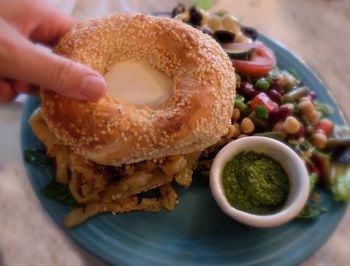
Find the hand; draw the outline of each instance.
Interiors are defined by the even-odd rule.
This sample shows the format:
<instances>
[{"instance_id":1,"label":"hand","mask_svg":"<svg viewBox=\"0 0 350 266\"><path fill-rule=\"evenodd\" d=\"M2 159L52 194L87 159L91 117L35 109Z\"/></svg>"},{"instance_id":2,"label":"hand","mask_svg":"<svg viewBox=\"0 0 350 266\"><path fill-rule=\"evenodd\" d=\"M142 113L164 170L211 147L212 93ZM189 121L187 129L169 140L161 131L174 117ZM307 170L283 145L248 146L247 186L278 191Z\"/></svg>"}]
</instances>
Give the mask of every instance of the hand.
<instances>
[{"instance_id":1,"label":"hand","mask_svg":"<svg viewBox=\"0 0 350 266\"><path fill-rule=\"evenodd\" d=\"M47 51L34 43L44 44L49 46L54 44L72 27L75 22L71 17L66 16L51 8L43 0L0 0L0 102L11 101L21 92L29 93L35 93L39 87L52 90L60 94L74 99L95 101L102 97L106 91L106 83L102 76L88 67Z\"/></svg>"}]
</instances>

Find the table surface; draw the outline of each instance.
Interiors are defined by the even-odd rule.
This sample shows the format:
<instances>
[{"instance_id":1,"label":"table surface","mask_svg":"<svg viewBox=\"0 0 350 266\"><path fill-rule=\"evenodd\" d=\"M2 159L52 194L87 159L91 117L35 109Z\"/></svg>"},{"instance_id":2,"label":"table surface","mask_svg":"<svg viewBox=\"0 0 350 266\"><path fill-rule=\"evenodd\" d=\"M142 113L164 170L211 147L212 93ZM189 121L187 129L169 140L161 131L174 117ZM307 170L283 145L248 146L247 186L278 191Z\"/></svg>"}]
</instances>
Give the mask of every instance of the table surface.
<instances>
[{"instance_id":1,"label":"table surface","mask_svg":"<svg viewBox=\"0 0 350 266\"><path fill-rule=\"evenodd\" d=\"M350 24L350 0L310 0L306 1L298 0L248 0L233 1L225 0L216 2L215 10L224 9L242 18L245 25L253 26L263 33L282 43L299 56L324 80L346 117L350 117L350 96L348 92L350 60L350 27L343 26ZM76 266L91 265L100 266L104 264L75 244L57 228L41 207L31 187L22 165L19 141L19 123L22 110L22 105L18 103L0 104L0 258L0 265L72 265ZM343 220L335 232L322 248L301 265L303 266L320 265L348 265L350 258L350 209L348 209ZM91 15L87 9L95 7L87 6L88 0L80 0L72 11L73 16L83 19ZM174 4L169 0L161 7L148 0L149 4L146 10L157 11L169 9ZM123 6L114 4L97 9L101 16L107 11L125 9L125 1L118 1L123 2ZM130 1L133 5L136 1Z\"/></svg>"}]
</instances>

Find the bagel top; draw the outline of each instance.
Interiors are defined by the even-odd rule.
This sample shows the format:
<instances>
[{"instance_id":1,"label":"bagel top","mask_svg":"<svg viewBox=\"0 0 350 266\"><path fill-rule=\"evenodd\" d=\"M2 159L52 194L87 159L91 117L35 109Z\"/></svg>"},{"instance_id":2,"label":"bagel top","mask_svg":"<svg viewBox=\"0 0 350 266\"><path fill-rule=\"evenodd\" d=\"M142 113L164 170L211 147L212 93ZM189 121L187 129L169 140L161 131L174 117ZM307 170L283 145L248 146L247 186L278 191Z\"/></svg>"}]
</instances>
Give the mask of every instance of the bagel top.
<instances>
[{"instance_id":1,"label":"bagel top","mask_svg":"<svg viewBox=\"0 0 350 266\"><path fill-rule=\"evenodd\" d=\"M234 69L227 55L215 40L194 28L174 19L144 15L115 14L108 16L90 20L76 25L62 38L54 49L55 53L87 65L104 76L115 63L128 60L139 61L143 60L164 73L173 80L173 93L166 101L155 106L137 106L112 97L109 93L97 102L86 102L70 99L48 90L40 90L41 106L44 118L51 131L60 141L85 158L100 164L119 166L123 164L155 159L171 155L186 154L196 151L201 151L214 144L226 133L231 121L235 83Z\"/></svg>"}]
</instances>

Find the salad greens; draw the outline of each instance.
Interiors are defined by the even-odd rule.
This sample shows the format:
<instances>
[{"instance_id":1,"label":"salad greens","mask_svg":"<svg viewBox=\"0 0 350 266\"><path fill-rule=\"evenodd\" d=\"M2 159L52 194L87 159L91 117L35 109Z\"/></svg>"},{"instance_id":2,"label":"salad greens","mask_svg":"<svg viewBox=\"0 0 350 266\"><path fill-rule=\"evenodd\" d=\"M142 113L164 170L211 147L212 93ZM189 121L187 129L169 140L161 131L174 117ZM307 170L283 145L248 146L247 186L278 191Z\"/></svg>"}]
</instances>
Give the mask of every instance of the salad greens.
<instances>
[{"instance_id":1,"label":"salad greens","mask_svg":"<svg viewBox=\"0 0 350 266\"><path fill-rule=\"evenodd\" d=\"M24 151L24 160L29 163L42 167L45 167L51 164L51 160L46 156L46 154L45 150L39 149L28 149Z\"/></svg>"},{"instance_id":2,"label":"salad greens","mask_svg":"<svg viewBox=\"0 0 350 266\"><path fill-rule=\"evenodd\" d=\"M66 185L58 183L54 179L49 183L42 189L42 193L46 196L50 197L58 201L71 207L79 207L81 206L74 198L71 193L69 189Z\"/></svg>"}]
</instances>

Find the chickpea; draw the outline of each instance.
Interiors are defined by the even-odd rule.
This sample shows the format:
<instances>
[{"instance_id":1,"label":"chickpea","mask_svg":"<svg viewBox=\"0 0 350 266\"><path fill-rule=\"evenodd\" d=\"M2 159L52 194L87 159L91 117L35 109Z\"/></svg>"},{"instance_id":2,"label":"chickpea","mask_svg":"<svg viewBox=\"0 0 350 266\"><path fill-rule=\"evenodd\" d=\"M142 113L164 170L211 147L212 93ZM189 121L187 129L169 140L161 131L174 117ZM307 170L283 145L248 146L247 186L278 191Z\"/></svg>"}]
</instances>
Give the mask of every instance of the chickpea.
<instances>
[{"instance_id":1,"label":"chickpea","mask_svg":"<svg viewBox=\"0 0 350 266\"><path fill-rule=\"evenodd\" d=\"M296 79L290 74L288 73L283 73L277 77L277 80L278 84L283 85L281 86L288 87L290 89L294 87L296 83Z\"/></svg>"},{"instance_id":2,"label":"chickpea","mask_svg":"<svg viewBox=\"0 0 350 266\"><path fill-rule=\"evenodd\" d=\"M292 116L288 116L283 123L283 127L284 131L288 133L289 134L296 134L300 129L300 123L296 118Z\"/></svg>"},{"instance_id":3,"label":"chickpea","mask_svg":"<svg viewBox=\"0 0 350 266\"><path fill-rule=\"evenodd\" d=\"M235 131L234 137L236 138L241 134L240 125L237 123L234 124L236 130Z\"/></svg>"},{"instance_id":4,"label":"chickpea","mask_svg":"<svg viewBox=\"0 0 350 266\"><path fill-rule=\"evenodd\" d=\"M299 103L299 107L302 113L305 115L311 114L314 110L314 106L312 102L309 100L305 100Z\"/></svg>"},{"instance_id":5,"label":"chickpea","mask_svg":"<svg viewBox=\"0 0 350 266\"><path fill-rule=\"evenodd\" d=\"M241 134L237 137L239 138L243 138L249 136L246 134Z\"/></svg>"},{"instance_id":6,"label":"chickpea","mask_svg":"<svg viewBox=\"0 0 350 266\"><path fill-rule=\"evenodd\" d=\"M292 75L291 74L287 74L285 80L286 78L286 81L291 88L295 86L296 82L296 78Z\"/></svg>"},{"instance_id":7,"label":"chickpea","mask_svg":"<svg viewBox=\"0 0 350 266\"><path fill-rule=\"evenodd\" d=\"M310 101L310 98L306 96L299 98L299 103L303 102L304 101Z\"/></svg>"},{"instance_id":8,"label":"chickpea","mask_svg":"<svg viewBox=\"0 0 350 266\"><path fill-rule=\"evenodd\" d=\"M251 133L255 130L255 126L251 119L247 117L243 119L241 123L240 128L242 132L247 134Z\"/></svg>"},{"instance_id":9,"label":"chickpea","mask_svg":"<svg viewBox=\"0 0 350 266\"><path fill-rule=\"evenodd\" d=\"M211 15L208 20L207 23L208 27L212 29L214 31L222 27L222 25L220 17L216 15Z\"/></svg>"},{"instance_id":10,"label":"chickpea","mask_svg":"<svg viewBox=\"0 0 350 266\"><path fill-rule=\"evenodd\" d=\"M187 12L181 13L179 14L174 18L180 20L184 22L188 22L190 17L189 14L188 10Z\"/></svg>"},{"instance_id":11,"label":"chickpea","mask_svg":"<svg viewBox=\"0 0 350 266\"><path fill-rule=\"evenodd\" d=\"M230 31L234 33L240 32L240 28L238 20L233 16L228 13L226 13L222 18L222 22L224 29Z\"/></svg>"},{"instance_id":12,"label":"chickpea","mask_svg":"<svg viewBox=\"0 0 350 266\"><path fill-rule=\"evenodd\" d=\"M275 123L272 129L272 131L283 131L283 121L278 121L280 122Z\"/></svg>"},{"instance_id":13,"label":"chickpea","mask_svg":"<svg viewBox=\"0 0 350 266\"><path fill-rule=\"evenodd\" d=\"M311 138L312 140L312 142L316 148L321 149L322 149L326 146L327 142L327 138L325 134L320 132L312 134Z\"/></svg>"},{"instance_id":14,"label":"chickpea","mask_svg":"<svg viewBox=\"0 0 350 266\"><path fill-rule=\"evenodd\" d=\"M232 118L235 122L236 121L240 118L240 110L238 108L234 108L232 115L231 119Z\"/></svg>"},{"instance_id":15,"label":"chickpea","mask_svg":"<svg viewBox=\"0 0 350 266\"><path fill-rule=\"evenodd\" d=\"M226 138L227 138L229 139L234 137L236 132L236 128L235 125L230 125L228 129L228 134L227 132Z\"/></svg>"},{"instance_id":16,"label":"chickpea","mask_svg":"<svg viewBox=\"0 0 350 266\"><path fill-rule=\"evenodd\" d=\"M319 121L320 117L321 117L321 113L315 110L310 113L306 115L306 118L313 124L314 124Z\"/></svg>"},{"instance_id":17,"label":"chickpea","mask_svg":"<svg viewBox=\"0 0 350 266\"><path fill-rule=\"evenodd\" d=\"M249 38L242 33L240 32L241 33L236 33L235 38L235 42L240 43L251 43L253 42L252 39Z\"/></svg>"},{"instance_id":18,"label":"chickpea","mask_svg":"<svg viewBox=\"0 0 350 266\"><path fill-rule=\"evenodd\" d=\"M199 9L199 11L202 15L201 26L205 26L207 24L210 17L209 12L201 9Z\"/></svg>"}]
</instances>

